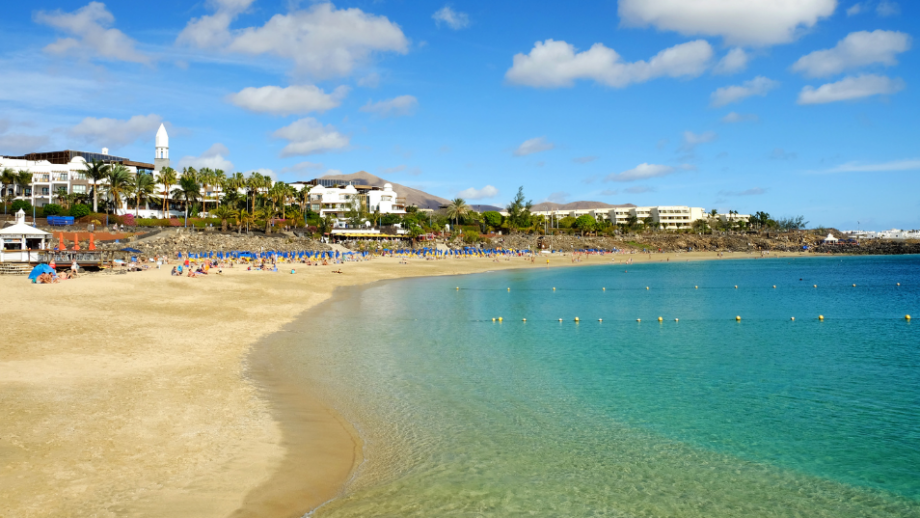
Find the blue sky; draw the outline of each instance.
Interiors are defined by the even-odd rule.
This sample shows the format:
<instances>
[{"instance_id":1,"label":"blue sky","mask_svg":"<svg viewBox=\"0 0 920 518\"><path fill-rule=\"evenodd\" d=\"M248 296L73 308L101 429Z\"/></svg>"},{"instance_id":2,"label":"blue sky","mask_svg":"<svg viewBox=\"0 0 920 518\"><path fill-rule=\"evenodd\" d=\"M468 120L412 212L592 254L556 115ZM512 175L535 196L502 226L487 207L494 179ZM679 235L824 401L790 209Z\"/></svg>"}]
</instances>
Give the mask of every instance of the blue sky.
<instances>
[{"instance_id":1,"label":"blue sky","mask_svg":"<svg viewBox=\"0 0 920 518\"><path fill-rule=\"evenodd\" d=\"M172 165L217 166L229 172L261 170L285 181L362 170L448 198L460 195L475 203L505 205L520 184L534 201L598 200L610 203L683 204L745 213L763 210L775 216L803 214L811 223L850 228L920 228L920 98L917 93L920 65L915 48L920 6L903 0L801 0L779 8L774 0L626 0L599 2L409 2L388 0L327 3L286 0L208 0L200 2L98 2L37 0L6 5L0 26L0 154L71 148L92 150L107 146L113 154L153 162L153 134L162 121L169 127Z\"/></svg>"}]
</instances>

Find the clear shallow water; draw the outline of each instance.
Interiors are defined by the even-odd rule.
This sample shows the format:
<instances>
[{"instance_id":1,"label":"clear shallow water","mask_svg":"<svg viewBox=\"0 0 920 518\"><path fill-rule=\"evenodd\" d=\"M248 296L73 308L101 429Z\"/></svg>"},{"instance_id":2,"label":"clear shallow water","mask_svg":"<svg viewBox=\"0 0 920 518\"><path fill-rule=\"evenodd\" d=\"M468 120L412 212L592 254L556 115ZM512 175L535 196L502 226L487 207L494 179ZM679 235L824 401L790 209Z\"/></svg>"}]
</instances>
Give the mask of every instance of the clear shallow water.
<instances>
[{"instance_id":1,"label":"clear shallow water","mask_svg":"<svg viewBox=\"0 0 920 518\"><path fill-rule=\"evenodd\" d=\"M320 517L381 516L801 516L805 517L920 516L920 328L902 318L909 313L920 319L920 257L726 261L538 270L391 282L343 294L285 334L273 346L289 349L293 367L358 428L365 440L366 460L346 494L315 512Z\"/></svg>"}]
</instances>

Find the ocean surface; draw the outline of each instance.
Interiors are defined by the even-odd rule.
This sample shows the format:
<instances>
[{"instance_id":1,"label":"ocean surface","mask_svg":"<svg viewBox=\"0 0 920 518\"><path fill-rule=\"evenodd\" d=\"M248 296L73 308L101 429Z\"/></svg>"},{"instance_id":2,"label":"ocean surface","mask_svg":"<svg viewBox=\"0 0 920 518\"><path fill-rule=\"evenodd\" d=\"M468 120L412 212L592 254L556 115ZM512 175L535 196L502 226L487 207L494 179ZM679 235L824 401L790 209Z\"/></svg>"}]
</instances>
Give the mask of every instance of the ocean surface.
<instances>
[{"instance_id":1,"label":"ocean surface","mask_svg":"<svg viewBox=\"0 0 920 518\"><path fill-rule=\"evenodd\" d=\"M316 517L518 517L920 517L920 256L731 260L525 270L387 282L341 292L274 342L321 397L354 424L363 438L365 459L344 495L316 510Z\"/></svg>"}]
</instances>

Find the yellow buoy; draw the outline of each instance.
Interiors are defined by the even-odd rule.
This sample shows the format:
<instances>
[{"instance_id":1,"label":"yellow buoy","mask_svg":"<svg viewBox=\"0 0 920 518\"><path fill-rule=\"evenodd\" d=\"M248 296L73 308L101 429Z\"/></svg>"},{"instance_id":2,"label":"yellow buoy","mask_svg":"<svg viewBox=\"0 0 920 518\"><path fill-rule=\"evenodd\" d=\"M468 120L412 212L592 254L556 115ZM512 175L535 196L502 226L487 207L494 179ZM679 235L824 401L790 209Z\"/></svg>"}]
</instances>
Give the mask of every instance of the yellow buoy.
<instances>
[{"instance_id":1,"label":"yellow buoy","mask_svg":"<svg viewBox=\"0 0 920 518\"><path fill-rule=\"evenodd\" d=\"M492 321L495 322L496 320L496 318L492 318Z\"/></svg>"},{"instance_id":2,"label":"yellow buoy","mask_svg":"<svg viewBox=\"0 0 920 518\"><path fill-rule=\"evenodd\" d=\"M525 322L528 320L525 318L523 318L522 321Z\"/></svg>"},{"instance_id":3,"label":"yellow buoy","mask_svg":"<svg viewBox=\"0 0 920 518\"><path fill-rule=\"evenodd\" d=\"M661 322L663 321L663 318L662 317L658 317L658 321Z\"/></svg>"},{"instance_id":4,"label":"yellow buoy","mask_svg":"<svg viewBox=\"0 0 920 518\"><path fill-rule=\"evenodd\" d=\"M813 285L814 288L818 288L817 287L816 283L815 285Z\"/></svg>"},{"instance_id":5,"label":"yellow buoy","mask_svg":"<svg viewBox=\"0 0 920 518\"><path fill-rule=\"evenodd\" d=\"M599 323L600 322L604 321L602 319L598 319Z\"/></svg>"},{"instance_id":6,"label":"yellow buoy","mask_svg":"<svg viewBox=\"0 0 920 518\"><path fill-rule=\"evenodd\" d=\"M819 315L819 317L818 317L820 321L823 321L824 319L823 315Z\"/></svg>"},{"instance_id":7,"label":"yellow buoy","mask_svg":"<svg viewBox=\"0 0 920 518\"><path fill-rule=\"evenodd\" d=\"M646 287L647 290L649 290L649 287Z\"/></svg>"},{"instance_id":8,"label":"yellow buoy","mask_svg":"<svg viewBox=\"0 0 920 518\"><path fill-rule=\"evenodd\" d=\"M641 319L638 319L635 321L640 322L641 322Z\"/></svg>"},{"instance_id":9,"label":"yellow buoy","mask_svg":"<svg viewBox=\"0 0 920 518\"><path fill-rule=\"evenodd\" d=\"M574 319L575 322L579 322L580 318L579 320L579 317L576 316Z\"/></svg>"},{"instance_id":10,"label":"yellow buoy","mask_svg":"<svg viewBox=\"0 0 920 518\"><path fill-rule=\"evenodd\" d=\"M912 320L911 319L911 317L909 314L905 316L905 319L908 321Z\"/></svg>"},{"instance_id":11,"label":"yellow buoy","mask_svg":"<svg viewBox=\"0 0 920 518\"><path fill-rule=\"evenodd\" d=\"M498 321L501 322L503 321L503 318L502 317L498 317Z\"/></svg>"},{"instance_id":12,"label":"yellow buoy","mask_svg":"<svg viewBox=\"0 0 920 518\"><path fill-rule=\"evenodd\" d=\"M791 317L791 321L795 321L795 317Z\"/></svg>"},{"instance_id":13,"label":"yellow buoy","mask_svg":"<svg viewBox=\"0 0 920 518\"><path fill-rule=\"evenodd\" d=\"M738 285L735 285L734 288L737 289L738 289Z\"/></svg>"},{"instance_id":14,"label":"yellow buoy","mask_svg":"<svg viewBox=\"0 0 920 518\"><path fill-rule=\"evenodd\" d=\"M677 322L680 320L676 318L674 319L676 323Z\"/></svg>"},{"instance_id":15,"label":"yellow buoy","mask_svg":"<svg viewBox=\"0 0 920 518\"><path fill-rule=\"evenodd\" d=\"M856 287L856 284L852 284L852 287Z\"/></svg>"},{"instance_id":16,"label":"yellow buoy","mask_svg":"<svg viewBox=\"0 0 920 518\"><path fill-rule=\"evenodd\" d=\"M698 286L695 286L695 289L698 289Z\"/></svg>"},{"instance_id":17,"label":"yellow buoy","mask_svg":"<svg viewBox=\"0 0 920 518\"><path fill-rule=\"evenodd\" d=\"M900 286L900 283L897 283L897 286Z\"/></svg>"},{"instance_id":18,"label":"yellow buoy","mask_svg":"<svg viewBox=\"0 0 920 518\"><path fill-rule=\"evenodd\" d=\"M606 288L604 287L603 286L602 291L606 291Z\"/></svg>"},{"instance_id":19,"label":"yellow buoy","mask_svg":"<svg viewBox=\"0 0 920 518\"><path fill-rule=\"evenodd\" d=\"M554 291L556 291L556 288L554 287L551 289Z\"/></svg>"},{"instance_id":20,"label":"yellow buoy","mask_svg":"<svg viewBox=\"0 0 920 518\"><path fill-rule=\"evenodd\" d=\"M508 291L510 292L510 287L508 287L507 290Z\"/></svg>"},{"instance_id":21,"label":"yellow buoy","mask_svg":"<svg viewBox=\"0 0 920 518\"><path fill-rule=\"evenodd\" d=\"M736 316L736 321L740 321L741 319L741 317L740 316Z\"/></svg>"},{"instance_id":22,"label":"yellow buoy","mask_svg":"<svg viewBox=\"0 0 920 518\"><path fill-rule=\"evenodd\" d=\"M559 322L563 322L563 319L561 318L558 319Z\"/></svg>"},{"instance_id":23,"label":"yellow buoy","mask_svg":"<svg viewBox=\"0 0 920 518\"><path fill-rule=\"evenodd\" d=\"M776 285L773 285L773 289L776 289Z\"/></svg>"},{"instance_id":24,"label":"yellow buoy","mask_svg":"<svg viewBox=\"0 0 920 518\"><path fill-rule=\"evenodd\" d=\"M458 292L460 288L458 287L456 289Z\"/></svg>"}]
</instances>

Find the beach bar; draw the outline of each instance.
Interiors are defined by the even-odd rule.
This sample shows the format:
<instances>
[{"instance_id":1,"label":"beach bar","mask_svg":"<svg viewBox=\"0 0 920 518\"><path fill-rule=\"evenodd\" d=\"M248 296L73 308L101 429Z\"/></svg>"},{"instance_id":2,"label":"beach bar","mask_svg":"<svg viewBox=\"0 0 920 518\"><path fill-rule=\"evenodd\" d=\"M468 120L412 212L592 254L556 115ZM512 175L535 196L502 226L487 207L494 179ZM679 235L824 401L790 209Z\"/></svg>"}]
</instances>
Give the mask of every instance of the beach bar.
<instances>
[{"instance_id":1,"label":"beach bar","mask_svg":"<svg viewBox=\"0 0 920 518\"><path fill-rule=\"evenodd\" d=\"M0 229L0 242L2 246L0 250L0 263L34 263L39 261L40 251L46 249L50 243L51 234L26 224L24 211L20 209L15 215L15 224L9 227Z\"/></svg>"}]
</instances>

